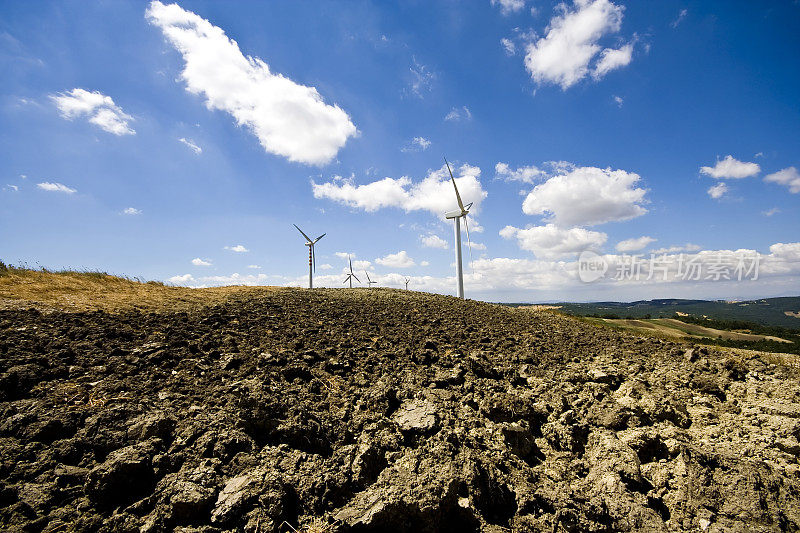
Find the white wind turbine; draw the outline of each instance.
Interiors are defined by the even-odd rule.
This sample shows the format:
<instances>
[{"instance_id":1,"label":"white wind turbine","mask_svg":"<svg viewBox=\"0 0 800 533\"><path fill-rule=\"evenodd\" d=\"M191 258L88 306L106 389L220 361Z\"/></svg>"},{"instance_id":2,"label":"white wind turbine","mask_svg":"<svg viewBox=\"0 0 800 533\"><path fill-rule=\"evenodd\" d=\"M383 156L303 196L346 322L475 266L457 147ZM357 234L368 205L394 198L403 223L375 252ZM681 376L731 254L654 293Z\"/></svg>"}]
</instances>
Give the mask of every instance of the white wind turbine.
<instances>
[{"instance_id":1,"label":"white wind turbine","mask_svg":"<svg viewBox=\"0 0 800 533\"><path fill-rule=\"evenodd\" d=\"M349 273L345 279L343 283L347 283L349 280L349 288L353 289L352 288L352 280L355 279L360 283L360 281L355 275L353 272L352 267L352 262L350 257L348 254L349 268L350 272Z\"/></svg>"},{"instance_id":2,"label":"white wind turbine","mask_svg":"<svg viewBox=\"0 0 800 533\"><path fill-rule=\"evenodd\" d=\"M446 219L454 219L455 245L455 251L457 282L457 292L459 298L464 298L462 258L460 219L464 218L468 241L469 246L470 258L472 257L471 250L471 244L467 220L466 218L473 203L471 202L465 206L463 203L457 188L455 180L446 158L444 158L454 187L459 209L445 213Z\"/></svg>"},{"instance_id":3,"label":"white wind turbine","mask_svg":"<svg viewBox=\"0 0 800 533\"><path fill-rule=\"evenodd\" d=\"M408 283L410 282L410 278L406 277L405 280L405 290L408 290Z\"/></svg>"},{"instance_id":4,"label":"white wind turbine","mask_svg":"<svg viewBox=\"0 0 800 533\"><path fill-rule=\"evenodd\" d=\"M377 284L379 282L371 280L367 271L365 269L365 274L367 278L368 282L368 287L370 287L370 289L373 284Z\"/></svg>"},{"instance_id":5,"label":"white wind turbine","mask_svg":"<svg viewBox=\"0 0 800 533\"><path fill-rule=\"evenodd\" d=\"M313 240L309 237L295 224L293 224L296 229L301 233L306 240L305 245L309 247L309 289L313 288L313 273L315 270L315 258L314 245L322 238L327 234L325 233Z\"/></svg>"}]
</instances>

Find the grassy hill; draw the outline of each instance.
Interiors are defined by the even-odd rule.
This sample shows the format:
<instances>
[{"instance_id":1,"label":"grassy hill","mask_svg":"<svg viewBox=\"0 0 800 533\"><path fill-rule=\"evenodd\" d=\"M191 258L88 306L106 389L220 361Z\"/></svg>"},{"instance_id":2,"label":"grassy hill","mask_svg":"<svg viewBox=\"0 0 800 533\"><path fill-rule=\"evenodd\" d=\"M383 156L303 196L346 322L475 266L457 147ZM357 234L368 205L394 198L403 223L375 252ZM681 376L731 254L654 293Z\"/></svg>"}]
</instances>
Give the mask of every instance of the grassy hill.
<instances>
[{"instance_id":1,"label":"grassy hill","mask_svg":"<svg viewBox=\"0 0 800 533\"><path fill-rule=\"evenodd\" d=\"M590 316L594 315L609 318L670 318L677 314L683 314L720 320L731 320L751 322L759 324L800 330L800 297L780 297L746 301L721 301L670 299L646 300L627 303L621 302L559 303L560 310L567 314L579 316Z\"/></svg>"}]
</instances>

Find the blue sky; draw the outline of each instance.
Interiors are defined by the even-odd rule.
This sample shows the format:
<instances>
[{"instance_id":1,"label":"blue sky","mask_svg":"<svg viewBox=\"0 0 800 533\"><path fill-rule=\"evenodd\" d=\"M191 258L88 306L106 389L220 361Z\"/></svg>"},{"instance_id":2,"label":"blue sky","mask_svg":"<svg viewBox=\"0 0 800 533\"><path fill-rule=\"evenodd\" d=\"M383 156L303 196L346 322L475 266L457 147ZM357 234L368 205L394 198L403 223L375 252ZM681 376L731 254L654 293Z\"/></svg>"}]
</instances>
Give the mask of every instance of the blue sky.
<instances>
[{"instance_id":1,"label":"blue sky","mask_svg":"<svg viewBox=\"0 0 800 533\"><path fill-rule=\"evenodd\" d=\"M440 214L457 206L441 158L452 160L462 196L476 204L470 217L473 261L464 247L467 297L504 301L623 300L663 297L744 298L796 294L800 269L800 144L800 34L800 5L796 2L665 2L491 0L470 2L178 2L0 2L0 259L34 265L96 269L193 286L239 283L305 285L307 251L292 222L313 236L328 232L317 246L317 285L341 286L347 253L381 285L398 287L410 276L410 288L453 294L453 228ZM681 253L713 270L715 262L759 254L759 279L717 279L705 270L699 280L680 276ZM647 275L656 255L673 264L669 279L626 279L623 266L637 254ZM595 252L609 268L603 278L590 284L580 280L580 253Z\"/></svg>"}]
</instances>

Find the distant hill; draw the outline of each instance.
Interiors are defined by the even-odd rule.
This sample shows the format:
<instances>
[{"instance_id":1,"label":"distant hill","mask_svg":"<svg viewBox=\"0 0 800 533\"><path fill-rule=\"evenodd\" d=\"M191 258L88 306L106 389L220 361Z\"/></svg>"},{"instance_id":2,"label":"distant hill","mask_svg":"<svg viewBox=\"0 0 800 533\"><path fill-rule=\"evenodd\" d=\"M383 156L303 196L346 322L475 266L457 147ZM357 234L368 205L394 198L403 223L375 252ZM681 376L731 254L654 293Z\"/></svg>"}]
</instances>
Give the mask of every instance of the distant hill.
<instances>
[{"instance_id":1,"label":"distant hill","mask_svg":"<svg viewBox=\"0 0 800 533\"><path fill-rule=\"evenodd\" d=\"M620 302L568 303L551 304L560 307L560 311L571 315L584 316L594 315L609 318L667 318L682 313L697 317L704 317L720 320L733 320L751 322L771 326L776 326L800 330L800 297L781 297L744 301L719 301L676 299L662 299L637 301L628 303Z\"/></svg>"}]
</instances>

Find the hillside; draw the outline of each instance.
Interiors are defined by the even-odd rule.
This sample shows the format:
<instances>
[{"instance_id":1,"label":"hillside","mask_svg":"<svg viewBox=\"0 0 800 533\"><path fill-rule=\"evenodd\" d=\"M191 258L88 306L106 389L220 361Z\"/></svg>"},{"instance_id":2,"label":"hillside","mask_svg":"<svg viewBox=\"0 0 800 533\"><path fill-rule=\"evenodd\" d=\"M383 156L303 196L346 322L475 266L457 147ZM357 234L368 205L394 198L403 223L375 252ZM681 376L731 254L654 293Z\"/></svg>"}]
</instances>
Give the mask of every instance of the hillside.
<instances>
[{"instance_id":1,"label":"hillside","mask_svg":"<svg viewBox=\"0 0 800 533\"><path fill-rule=\"evenodd\" d=\"M36 294L29 285L0 280L5 307L0 313L0 530L21 531L226 531L485 531L779 531L800 529L800 385L796 359L718 351L620 332L542 310L518 309L409 291L246 288L195 291L98 278L92 282L106 286L92 308L92 288L59 306L70 291ZM58 274L45 274L37 280L42 288L66 284Z\"/></svg>"},{"instance_id":2,"label":"hillside","mask_svg":"<svg viewBox=\"0 0 800 533\"><path fill-rule=\"evenodd\" d=\"M563 312L580 316L595 315L599 316L614 315L618 318L668 318L680 312L698 317L707 317L720 320L735 320L800 330L800 297L782 297L745 301L721 301L666 299L637 301L628 303L620 302L565 303L552 304L559 306Z\"/></svg>"}]
</instances>

